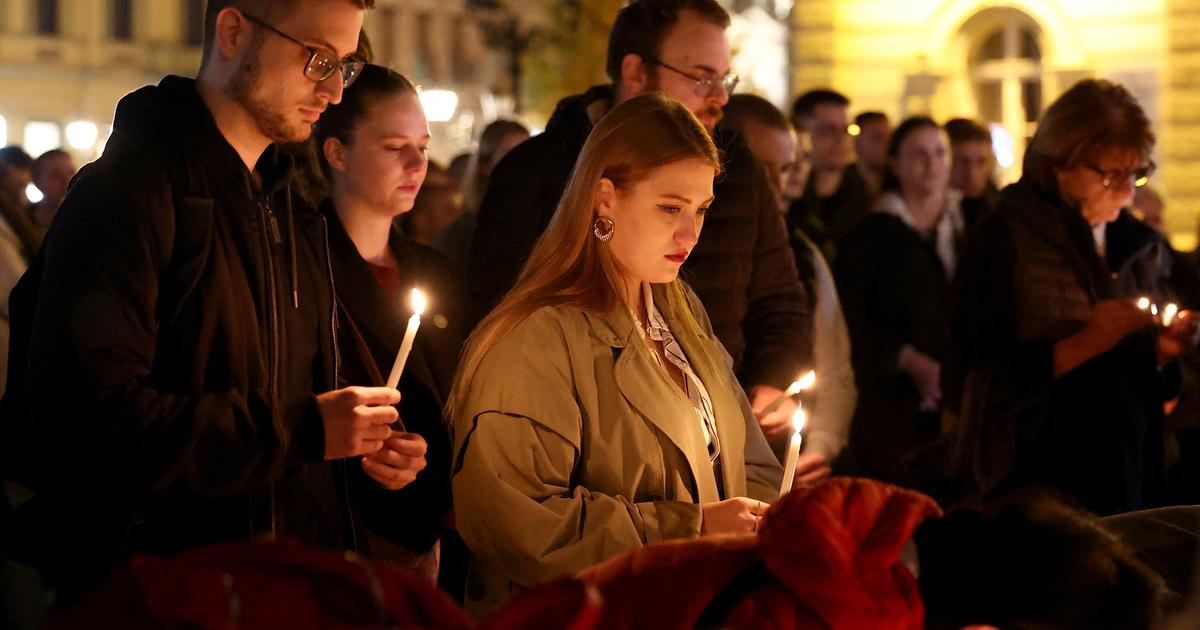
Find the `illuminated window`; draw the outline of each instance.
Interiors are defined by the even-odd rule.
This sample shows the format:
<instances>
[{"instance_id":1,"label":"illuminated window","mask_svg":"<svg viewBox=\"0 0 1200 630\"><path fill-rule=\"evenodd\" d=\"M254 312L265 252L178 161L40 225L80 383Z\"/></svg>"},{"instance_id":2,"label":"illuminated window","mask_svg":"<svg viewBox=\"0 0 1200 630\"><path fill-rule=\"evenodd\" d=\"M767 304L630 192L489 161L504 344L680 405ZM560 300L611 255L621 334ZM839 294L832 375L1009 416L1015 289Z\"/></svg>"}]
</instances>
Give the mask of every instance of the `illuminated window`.
<instances>
[{"instance_id":1,"label":"illuminated window","mask_svg":"<svg viewBox=\"0 0 1200 630\"><path fill-rule=\"evenodd\" d=\"M36 33L46 35L55 35L59 33L59 0L34 0L36 21Z\"/></svg>"},{"instance_id":2,"label":"illuminated window","mask_svg":"<svg viewBox=\"0 0 1200 630\"><path fill-rule=\"evenodd\" d=\"M980 118L988 122L1000 123L1015 135L1028 137L1042 110L1042 56L1038 33L1028 25L1010 21L987 33L975 50L970 64Z\"/></svg>"},{"instance_id":3,"label":"illuminated window","mask_svg":"<svg viewBox=\"0 0 1200 630\"><path fill-rule=\"evenodd\" d=\"M31 156L39 156L48 150L60 148L62 144L62 131L59 125L53 122L33 121L26 124L24 131L23 147Z\"/></svg>"}]
</instances>

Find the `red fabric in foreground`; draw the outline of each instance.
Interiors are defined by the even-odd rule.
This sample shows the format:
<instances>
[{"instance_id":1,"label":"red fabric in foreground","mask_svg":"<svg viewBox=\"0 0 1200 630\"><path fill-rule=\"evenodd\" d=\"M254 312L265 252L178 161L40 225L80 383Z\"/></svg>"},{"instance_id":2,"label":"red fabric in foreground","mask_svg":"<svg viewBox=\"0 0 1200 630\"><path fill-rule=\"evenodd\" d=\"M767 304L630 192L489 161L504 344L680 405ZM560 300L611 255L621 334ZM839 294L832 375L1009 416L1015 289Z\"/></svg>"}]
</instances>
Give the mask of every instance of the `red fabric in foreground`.
<instances>
[{"instance_id":1,"label":"red fabric in foreground","mask_svg":"<svg viewBox=\"0 0 1200 630\"><path fill-rule=\"evenodd\" d=\"M941 516L932 498L871 480L836 478L811 489L799 489L786 496L768 512L758 534L671 542L637 549L582 573L579 578L600 588L605 602L599 628L692 628L709 605L737 575L761 562L771 574L746 594L731 602L722 627L795 629L828 628L918 629L923 626L924 611L916 580L899 561L901 551L923 519Z\"/></svg>"}]
</instances>

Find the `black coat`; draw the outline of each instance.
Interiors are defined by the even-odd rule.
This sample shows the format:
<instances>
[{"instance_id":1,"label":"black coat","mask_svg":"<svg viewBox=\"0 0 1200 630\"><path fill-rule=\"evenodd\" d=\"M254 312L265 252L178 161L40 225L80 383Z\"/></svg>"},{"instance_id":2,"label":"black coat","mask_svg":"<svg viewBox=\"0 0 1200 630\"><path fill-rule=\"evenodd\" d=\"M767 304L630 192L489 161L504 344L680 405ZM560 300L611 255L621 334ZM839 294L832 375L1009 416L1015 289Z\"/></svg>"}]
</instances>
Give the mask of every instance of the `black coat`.
<instances>
[{"instance_id":1,"label":"black coat","mask_svg":"<svg viewBox=\"0 0 1200 630\"><path fill-rule=\"evenodd\" d=\"M830 266L834 265L845 240L869 213L876 196L862 177L856 164L851 163L845 167L838 187L832 196L823 198L818 196L816 189L816 173L811 173L801 198L793 201L788 210L788 222L793 230L799 230L821 250ZM793 246L798 249L802 246L798 243Z\"/></svg>"},{"instance_id":2,"label":"black coat","mask_svg":"<svg viewBox=\"0 0 1200 630\"><path fill-rule=\"evenodd\" d=\"M356 505L361 508L367 528L416 552L426 552L438 537L451 504L449 473L451 454L448 426L441 415L451 388L465 330L465 300L460 281L447 260L432 249L412 241L393 228L388 244L398 264L403 295L387 295L329 205L324 208L330 227L330 246L339 305L338 341L342 356L341 385L383 386L389 373L404 335L411 312L408 302L408 287L421 288L429 303L399 384L402 397L399 406L404 430L419 434L428 442L427 465L414 482L399 491L383 490L358 467L352 468L351 481Z\"/></svg>"},{"instance_id":3,"label":"black coat","mask_svg":"<svg viewBox=\"0 0 1200 630\"><path fill-rule=\"evenodd\" d=\"M1003 190L996 210L975 228L955 281L950 355L942 372L946 408L956 415L957 456L954 467L976 496L991 497L1028 484L1049 486L1102 515L1137 509L1153 502L1162 477L1162 403L1179 371L1175 365L1160 372L1156 365L1156 332L1152 327L1130 334L1116 347L1056 379L1053 375L1054 344L1082 328L1090 317L1093 305L1100 300L1146 296L1156 299L1163 243L1160 236L1125 212L1106 228L1106 258L1097 253L1091 231L1078 209L1066 205L1055 192L1045 192L1025 179Z\"/></svg>"},{"instance_id":4,"label":"black coat","mask_svg":"<svg viewBox=\"0 0 1200 630\"><path fill-rule=\"evenodd\" d=\"M852 345L852 360L860 395L844 459L846 471L904 485L912 482L906 460L937 437L939 430L938 414L918 411L922 396L912 378L897 365L901 349L908 345L940 362L945 354L947 313L950 301L950 280L932 242L892 214L877 212L868 215L844 241L835 266L835 277Z\"/></svg>"},{"instance_id":5,"label":"black coat","mask_svg":"<svg viewBox=\"0 0 1200 630\"><path fill-rule=\"evenodd\" d=\"M324 462L324 431L313 393L331 389L335 383L334 308L323 221L313 208L293 208L289 186L291 161L271 147L256 167L264 183L260 188L219 130L191 80L170 77L123 98L117 108L113 135L102 158L80 171L35 261L12 294L12 343L8 391L2 407L6 471L35 489L39 496L21 506L4 536L12 556L43 567L65 597L99 579L133 552L168 554L215 541L250 540L268 533L338 550L355 546L349 507L337 489L346 483L340 463Z\"/></svg>"},{"instance_id":6,"label":"black coat","mask_svg":"<svg viewBox=\"0 0 1200 630\"><path fill-rule=\"evenodd\" d=\"M709 314L716 334L733 358L739 379L745 387L763 383L785 388L811 359L811 343L807 335L809 317L803 288L798 279L788 237L765 170L736 132L719 131L716 139L726 169L714 185L715 200L708 213L699 243L683 267L682 276L693 287ZM611 86L600 86L560 102L545 131L519 145L496 166L480 209L466 278L477 308L486 314L512 286L534 245L550 221L592 126L587 109L591 104L612 99Z\"/></svg>"}]
</instances>

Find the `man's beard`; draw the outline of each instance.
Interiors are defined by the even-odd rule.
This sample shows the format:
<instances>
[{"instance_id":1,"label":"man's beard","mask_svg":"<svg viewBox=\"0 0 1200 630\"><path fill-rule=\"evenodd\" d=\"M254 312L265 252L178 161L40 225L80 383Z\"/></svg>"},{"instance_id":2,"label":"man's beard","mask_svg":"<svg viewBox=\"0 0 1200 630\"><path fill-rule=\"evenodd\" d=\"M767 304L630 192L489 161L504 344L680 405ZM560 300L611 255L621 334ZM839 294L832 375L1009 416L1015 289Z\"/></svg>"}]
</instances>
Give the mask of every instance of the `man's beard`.
<instances>
[{"instance_id":1,"label":"man's beard","mask_svg":"<svg viewBox=\"0 0 1200 630\"><path fill-rule=\"evenodd\" d=\"M275 143L292 143L304 141L311 135L312 127L306 123L295 124L289 122L284 112L279 110L278 103L271 100L269 91L265 97L256 93L261 73L257 63L258 45L247 52L227 89L227 94L249 114L262 134Z\"/></svg>"}]
</instances>

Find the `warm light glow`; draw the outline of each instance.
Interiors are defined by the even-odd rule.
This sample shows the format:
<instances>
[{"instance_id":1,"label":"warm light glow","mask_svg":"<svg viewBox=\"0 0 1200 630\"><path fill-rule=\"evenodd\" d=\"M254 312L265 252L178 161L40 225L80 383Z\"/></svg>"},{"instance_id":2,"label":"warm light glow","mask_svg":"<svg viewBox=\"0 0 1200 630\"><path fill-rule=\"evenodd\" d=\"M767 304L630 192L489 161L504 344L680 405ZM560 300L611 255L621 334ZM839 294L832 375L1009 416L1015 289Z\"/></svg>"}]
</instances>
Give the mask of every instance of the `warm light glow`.
<instances>
[{"instance_id":1,"label":"warm light glow","mask_svg":"<svg viewBox=\"0 0 1200 630\"><path fill-rule=\"evenodd\" d=\"M26 151L32 156L36 157L50 150L60 148L62 144L62 131L58 124L52 122L38 121L33 121L26 124L24 131L24 137L23 144Z\"/></svg>"},{"instance_id":2,"label":"warm light glow","mask_svg":"<svg viewBox=\"0 0 1200 630\"><path fill-rule=\"evenodd\" d=\"M1137 302L1137 307L1141 310L1145 311L1149 309L1151 304L1149 297L1140 297Z\"/></svg>"},{"instance_id":3,"label":"warm light glow","mask_svg":"<svg viewBox=\"0 0 1200 630\"><path fill-rule=\"evenodd\" d=\"M458 104L458 96L456 92L448 90L429 89L420 91L419 98L427 119L431 122L445 122L451 120L456 112Z\"/></svg>"},{"instance_id":4,"label":"warm light glow","mask_svg":"<svg viewBox=\"0 0 1200 630\"><path fill-rule=\"evenodd\" d=\"M26 186L25 195L29 202L35 204L40 202L44 199L44 195L41 190L36 187L32 182Z\"/></svg>"},{"instance_id":5,"label":"warm light glow","mask_svg":"<svg viewBox=\"0 0 1200 630\"><path fill-rule=\"evenodd\" d=\"M4 116L0 115L0 147L7 146L8 144L8 129L7 120Z\"/></svg>"},{"instance_id":6,"label":"warm light glow","mask_svg":"<svg viewBox=\"0 0 1200 630\"><path fill-rule=\"evenodd\" d=\"M426 299L423 293L418 289L413 288L411 295L411 303L413 311L415 315L422 315L426 307Z\"/></svg>"},{"instance_id":7,"label":"warm light glow","mask_svg":"<svg viewBox=\"0 0 1200 630\"><path fill-rule=\"evenodd\" d=\"M861 129L859 125L852 123L847 127L847 132L850 136L855 137L859 136L861 133Z\"/></svg>"},{"instance_id":8,"label":"warm light glow","mask_svg":"<svg viewBox=\"0 0 1200 630\"><path fill-rule=\"evenodd\" d=\"M992 146L998 166L1004 169L1010 168L1014 163L1016 159L1015 152L1015 146L1012 137L1006 128L1002 125L995 123L989 124L989 129L992 140Z\"/></svg>"},{"instance_id":9,"label":"warm light glow","mask_svg":"<svg viewBox=\"0 0 1200 630\"><path fill-rule=\"evenodd\" d=\"M802 406L799 406L793 414L792 417L792 423L795 433L801 433L806 424L807 419L807 415Z\"/></svg>"},{"instance_id":10,"label":"warm light glow","mask_svg":"<svg viewBox=\"0 0 1200 630\"><path fill-rule=\"evenodd\" d=\"M99 134L99 130L96 124L88 121L79 120L68 124L65 130L68 144L75 150L83 152L90 152L95 148Z\"/></svg>"},{"instance_id":11,"label":"warm light glow","mask_svg":"<svg viewBox=\"0 0 1200 630\"><path fill-rule=\"evenodd\" d=\"M809 390L814 386L816 377L814 371L810 371L802 376L798 382L800 390Z\"/></svg>"},{"instance_id":12,"label":"warm light glow","mask_svg":"<svg viewBox=\"0 0 1200 630\"><path fill-rule=\"evenodd\" d=\"M1139 178L1135 182L1135 186L1139 188L1144 187L1149 181L1149 177L1144 176Z\"/></svg>"},{"instance_id":13,"label":"warm light glow","mask_svg":"<svg viewBox=\"0 0 1200 630\"><path fill-rule=\"evenodd\" d=\"M1177 315L1179 309L1177 304L1173 303L1168 303L1163 310L1162 322L1164 326L1170 326Z\"/></svg>"}]
</instances>

